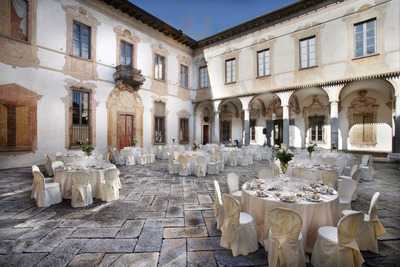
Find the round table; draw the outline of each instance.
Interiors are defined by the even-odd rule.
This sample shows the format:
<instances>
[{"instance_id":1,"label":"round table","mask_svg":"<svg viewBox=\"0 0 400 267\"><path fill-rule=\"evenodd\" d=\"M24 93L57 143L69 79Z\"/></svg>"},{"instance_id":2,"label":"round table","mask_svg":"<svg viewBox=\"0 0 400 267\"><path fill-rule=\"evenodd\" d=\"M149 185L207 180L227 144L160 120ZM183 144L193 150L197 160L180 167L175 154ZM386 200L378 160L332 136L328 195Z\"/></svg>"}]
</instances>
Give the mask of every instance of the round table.
<instances>
[{"instance_id":1,"label":"round table","mask_svg":"<svg viewBox=\"0 0 400 267\"><path fill-rule=\"evenodd\" d=\"M89 181L92 187L93 197L98 199L100 193L98 185L100 181L104 180L104 175L105 171L110 169L114 169L117 167L110 163L100 167L79 168L75 167L67 166L62 173L61 177L56 177L56 182L59 182L61 187L61 191L63 198L67 199L71 199L72 195L72 189L74 178L80 179L80 173L85 171L88 175Z\"/></svg>"},{"instance_id":2,"label":"round table","mask_svg":"<svg viewBox=\"0 0 400 267\"><path fill-rule=\"evenodd\" d=\"M338 215L337 216L338 195L321 195L321 202L311 202L307 200L298 198L296 202L293 203L283 202L271 192L268 197L260 197L256 196L256 190L248 190L250 181L242 185L242 210L252 215L256 223L257 234L259 242L262 243L267 238L266 233L269 228L268 223L265 219L268 218L268 213L275 208L288 208L297 212L303 219L302 232L305 250L311 252L317 237L319 227L326 226L336 226ZM293 185L292 188L301 183L302 179L296 178L289 178L288 185ZM278 181L273 182L266 182L265 184L267 188Z\"/></svg>"}]
</instances>

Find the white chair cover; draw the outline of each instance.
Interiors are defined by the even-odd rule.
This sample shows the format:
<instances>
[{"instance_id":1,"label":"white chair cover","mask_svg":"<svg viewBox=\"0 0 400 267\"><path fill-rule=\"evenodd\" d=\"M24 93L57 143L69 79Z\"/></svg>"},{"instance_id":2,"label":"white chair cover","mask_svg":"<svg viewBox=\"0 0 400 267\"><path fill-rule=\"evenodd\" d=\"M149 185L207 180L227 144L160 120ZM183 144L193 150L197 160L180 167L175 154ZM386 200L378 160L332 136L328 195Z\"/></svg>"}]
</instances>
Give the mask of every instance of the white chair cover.
<instances>
[{"instance_id":1,"label":"white chair cover","mask_svg":"<svg viewBox=\"0 0 400 267\"><path fill-rule=\"evenodd\" d=\"M301 267L306 266L306 262L302 237L301 238L302 218L298 213L289 209L281 208L276 208L270 212L266 220L269 220L270 230L269 228L268 247L268 266L273 267Z\"/></svg>"},{"instance_id":2,"label":"white chair cover","mask_svg":"<svg viewBox=\"0 0 400 267\"><path fill-rule=\"evenodd\" d=\"M120 199L119 198L119 189L121 188L121 184L119 176L119 172L120 173L118 169L106 169L104 173L104 181L101 181L100 188L100 196L101 200L108 202L116 200Z\"/></svg>"},{"instance_id":3,"label":"white chair cover","mask_svg":"<svg viewBox=\"0 0 400 267\"><path fill-rule=\"evenodd\" d=\"M222 225L224 216L223 213L223 205L220 187L218 181L214 180L215 194L214 205L214 214L216 218L217 224L217 229L220 229Z\"/></svg>"},{"instance_id":4,"label":"white chair cover","mask_svg":"<svg viewBox=\"0 0 400 267\"><path fill-rule=\"evenodd\" d=\"M234 167L238 165L238 155L237 151L230 151L229 154L229 162L230 166Z\"/></svg>"},{"instance_id":5,"label":"white chair cover","mask_svg":"<svg viewBox=\"0 0 400 267\"><path fill-rule=\"evenodd\" d=\"M254 252L258 249L258 245L256 229L255 222L252 216L246 213L239 211L241 210L239 202L229 195L225 194L224 193L223 200L224 219L221 229L222 234L220 244L223 247L227 249L231 249L233 256L244 255Z\"/></svg>"},{"instance_id":6,"label":"white chair cover","mask_svg":"<svg viewBox=\"0 0 400 267\"><path fill-rule=\"evenodd\" d=\"M356 238L359 232L363 218L363 214L356 212L341 218L338 223L338 227L330 227L332 226L321 227L318 231L318 237L313 250L311 261L313 266L336 267L346 266L347 267L361 267L364 261L356 241Z\"/></svg>"},{"instance_id":7,"label":"white chair cover","mask_svg":"<svg viewBox=\"0 0 400 267\"><path fill-rule=\"evenodd\" d=\"M353 195L356 190L358 185L358 181L346 176L340 176L337 181L338 183L339 204L340 211L347 209L351 209L351 202L353 198Z\"/></svg>"},{"instance_id":8,"label":"white chair cover","mask_svg":"<svg viewBox=\"0 0 400 267\"><path fill-rule=\"evenodd\" d=\"M359 246L360 250L370 251L372 252L379 253L378 242L378 238L385 233L385 229L383 225L380 221L377 214L377 210L376 206L380 193L376 192L373 196L371 200L368 214L365 214L363 222L361 226L361 229L357 238L357 242ZM345 210L341 213L345 216L355 212L357 212L352 210Z\"/></svg>"},{"instance_id":9,"label":"white chair cover","mask_svg":"<svg viewBox=\"0 0 400 267\"><path fill-rule=\"evenodd\" d=\"M233 197L240 202L241 200L242 193L240 189L239 188L239 176L235 173L228 173L227 177L227 181L229 192Z\"/></svg>"},{"instance_id":10,"label":"white chair cover","mask_svg":"<svg viewBox=\"0 0 400 267\"><path fill-rule=\"evenodd\" d=\"M176 160L173 155L170 155L168 158L168 168L169 174L178 174L179 172L180 166L179 161Z\"/></svg>"},{"instance_id":11,"label":"white chair cover","mask_svg":"<svg viewBox=\"0 0 400 267\"><path fill-rule=\"evenodd\" d=\"M44 177L39 168L35 165L33 165L32 168L33 180L31 197L36 200L36 205L39 207L48 207L54 204L60 203L62 200L61 194L60 187L59 183L46 183Z\"/></svg>"},{"instance_id":12,"label":"white chair cover","mask_svg":"<svg viewBox=\"0 0 400 267\"><path fill-rule=\"evenodd\" d=\"M125 164L125 165L129 166L137 164L136 163L134 155L130 155L126 157Z\"/></svg>"},{"instance_id":13,"label":"white chair cover","mask_svg":"<svg viewBox=\"0 0 400 267\"><path fill-rule=\"evenodd\" d=\"M74 175L72 183L72 191L71 206L75 208L76 207L85 207L91 205L93 202L92 187L90 183L90 175L85 171L79 171Z\"/></svg>"},{"instance_id":14,"label":"white chair cover","mask_svg":"<svg viewBox=\"0 0 400 267\"><path fill-rule=\"evenodd\" d=\"M196 169L195 173L197 177L202 177L206 176L207 170L207 160L206 158L202 156L198 156L196 159Z\"/></svg>"},{"instance_id":15,"label":"white chair cover","mask_svg":"<svg viewBox=\"0 0 400 267\"><path fill-rule=\"evenodd\" d=\"M44 165L46 172L47 176L52 177L54 175L52 167L52 164L55 159L52 158L49 154L45 154L45 165Z\"/></svg>"},{"instance_id":16,"label":"white chair cover","mask_svg":"<svg viewBox=\"0 0 400 267\"><path fill-rule=\"evenodd\" d=\"M187 176L190 175L190 162L188 158L183 155L179 155L178 160L180 165L179 174L179 175L183 176Z\"/></svg>"}]
</instances>

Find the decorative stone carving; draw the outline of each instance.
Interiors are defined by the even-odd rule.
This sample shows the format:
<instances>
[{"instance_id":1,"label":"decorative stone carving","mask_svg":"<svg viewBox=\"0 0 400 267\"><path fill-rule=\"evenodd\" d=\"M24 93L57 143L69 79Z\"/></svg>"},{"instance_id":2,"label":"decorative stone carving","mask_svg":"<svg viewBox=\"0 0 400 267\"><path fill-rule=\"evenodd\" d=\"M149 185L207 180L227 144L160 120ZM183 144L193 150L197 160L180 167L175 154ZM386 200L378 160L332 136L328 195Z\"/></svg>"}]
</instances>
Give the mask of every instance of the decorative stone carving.
<instances>
[{"instance_id":1,"label":"decorative stone carving","mask_svg":"<svg viewBox=\"0 0 400 267\"><path fill-rule=\"evenodd\" d=\"M303 114L304 118L306 118L310 116L315 116L319 115L322 116L326 116L328 117L327 111L329 110L329 105L326 105L322 104L318 96L317 95L313 95L315 96L312 96L312 103L309 105L304 107L303 110Z\"/></svg>"},{"instance_id":2,"label":"decorative stone carving","mask_svg":"<svg viewBox=\"0 0 400 267\"><path fill-rule=\"evenodd\" d=\"M113 89L109 96L107 101L108 123L108 145L111 147L118 147L118 118L119 114L126 114L133 115L135 119L134 118L135 137L138 142L138 145L143 146L143 105L139 94L128 86L119 85Z\"/></svg>"},{"instance_id":3,"label":"decorative stone carving","mask_svg":"<svg viewBox=\"0 0 400 267\"><path fill-rule=\"evenodd\" d=\"M183 109L181 110L177 113L178 118L189 118L191 115L189 111Z\"/></svg>"}]
</instances>

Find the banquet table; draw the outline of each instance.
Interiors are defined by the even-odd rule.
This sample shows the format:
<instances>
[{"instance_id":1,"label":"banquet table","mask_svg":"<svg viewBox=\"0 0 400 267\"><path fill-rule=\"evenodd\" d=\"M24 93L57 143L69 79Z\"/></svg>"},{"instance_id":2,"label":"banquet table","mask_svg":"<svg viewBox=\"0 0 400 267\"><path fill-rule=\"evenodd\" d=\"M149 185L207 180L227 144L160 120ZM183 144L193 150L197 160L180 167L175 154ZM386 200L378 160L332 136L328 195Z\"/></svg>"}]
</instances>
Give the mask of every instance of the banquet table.
<instances>
[{"instance_id":1,"label":"banquet table","mask_svg":"<svg viewBox=\"0 0 400 267\"><path fill-rule=\"evenodd\" d=\"M81 166L71 165L67 164L64 170L60 176L56 176L55 181L60 183L61 191L63 198L67 199L71 199L72 195L72 190L73 182L75 179L84 179L79 175L83 172L89 175L87 176L89 180L88 182L91 184L94 199L95 198L100 198L100 193L99 186L100 182L104 180L104 174L106 170L112 169L116 169L116 166L113 164L104 162L100 164L95 164L91 166Z\"/></svg>"},{"instance_id":2,"label":"banquet table","mask_svg":"<svg viewBox=\"0 0 400 267\"><path fill-rule=\"evenodd\" d=\"M337 186L338 173L338 169L336 165L320 164L290 164L288 168L288 175L296 177L301 177L309 179L310 182L314 182L321 181L326 184L332 186L336 188Z\"/></svg>"},{"instance_id":3,"label":"banquet table","mask_svg":"<svg viewBox=\"0 0 400 267\"><path fill-rule=\"evenodd\" d=\"M255 219L258 239L260 243L267 239L267 229L269 229L268 220L267 220L269 212L275 208L288 208L297 212L301 216L303 223L301 232L303 236L304 247L307 252L311 252L317 237L319 227L326 226L336 226L338 217L337 213L338 195L334 193L333 195L320 195L320 202L313 202L309 199L300 196L296 198L295 202L286 202L281 200L276 194L277 191L282 195L295 194L301 191L300 188L307 184L302 178L289 177L284 180L280 178L264 180L260 181L258 189L254 187L254 180L246 182L242 187L242 210L252 215ZM266 195L260 196L257 191L265 191ZM268 189L281 187L276 191L268 191Z\"/></svg>"},{"instance_id":4,"label":"banquet table","mask_svg":"<svg viewBox=\"0 0 400 267\"><path fill-rule=\"evenodd\" d=\"M142 149L139 147L124 147L124 148L120 150L120 155L123 162L127 162L126 161L129 156L134 156L135 162L139 162L142 154Z\"/></svg>"}]
</instances>

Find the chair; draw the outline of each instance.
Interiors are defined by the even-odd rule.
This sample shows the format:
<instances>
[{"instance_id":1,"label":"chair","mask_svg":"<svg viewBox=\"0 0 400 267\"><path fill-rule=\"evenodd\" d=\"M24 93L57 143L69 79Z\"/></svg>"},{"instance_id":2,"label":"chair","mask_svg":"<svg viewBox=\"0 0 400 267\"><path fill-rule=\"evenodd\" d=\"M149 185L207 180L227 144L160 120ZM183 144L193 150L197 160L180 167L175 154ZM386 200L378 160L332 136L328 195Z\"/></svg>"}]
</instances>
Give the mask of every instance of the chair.
<instances>
[{"instance_id":1,"label":"chair","mask_svg":"<svg viewBox=\"0 0 400 267\"><path fill-rule=\"evenodd\" d=\"M168 160L168 170L169 174L178 174L179 172L180 165L178 160L177 160L172 156L174 155L169 155Z\"/></svg>"},{"instance_id":2,"label":"chair","mask_svg":"<svg viewBox=\"0 0 400 267\"><path fill-rule=\"evenodd\" d=\"M131 166L136 164L136 163L134 155L130 155L126 157L125 161L125 165L127 166Z\"/></svg>"},{"instance_id":3,"label":"chair","mask_svg":"<svg viewBox=\"0 0 400 267\"><path fill-rule=\"evenodd\" d=\"M229 163L231 167L236 167L238 164L238 156L236 151L230 151L229 154Z\"/></svg>"},{"instance_id":4,"label":"chair","mask_svg":"<svg viewBox=\"0 0 400 267\"><path fill-rule=\"evenodd\" d=\"M119 152L116 148L112 148L111 155L112 162L117 165L121 165L125 164L125 161L124 163Z\"/></svg>"},{"instance_id":5,"label":"chair","mask_svg":"<svg viewBox=\"0 0 400 267\"><path fill-rule=\"evenodd\" d=\"M45 159L46 161L44 166L46 171L47 176L52 177L54 175L52 167L52 162L53 164L54 159L51 158L49 154L45 154Z\"/></svg>"},{"instance_id":6,"label":"chair","mask_svg":"<svg viewBox=\"0 0 400 267\"><path fill-rule=\"evenodd\" d=\"M223 200L223 206L224 216L223 223L221 229L222 233L220 243L221 247L223 247L227 249L231 249L233 256L244 255L254 252L258 249L258 245L255 221L251 215L244 212L240 212L240 203L234 198L230 195L224 193Z\"/></svg>"},{"instance_id":7,"label":"chair","mask_svg":"<svg viewBox=\"0 0 400 267\"><path fill-rule=\"evenodd\" d=\"M223 221L223 205L220 187L218 181L216 180L214 180L215 193L214 206L214 214L216 218L217 224L217 229L221 229L221 228Z\"/></svg>"},{"instance_id":8,"label":"chair","mask_svg":"<svg viewBox=\"0 0 400 267\"><path fill-rule=\"evenodd\" d=\"M313 266L336 267L346 266L357 267L361 267L364 261L356 241L356 238L363 220L363 213L356 212L341 218L338 223L337 227L328 226L320 227L318 231L318 236L313 249L311 261Z\"/></svg>"},{"instance_id":9,"label":"chair","mask_svg":"<svg viewBox=\"0 0 400 267\"><path fill-rule=\"evenodd\" d=\"M355 171L352 177L344 176L339 176L337 181L338 187L339 201L339 205L340 211L345 210L351 209L351 202L353 199L353 195L356 191L358 185L358 181L356 179L352 179L357 175L357 171Z\"/></svg>"},{"instance_id":10,"label":"chair","mask_svg":"<svg viewBox=\"0 0 400 267\"><path fill-rule=\"evenodd\" d=\"M208 174L218 174L219 172L219 163L215 158L211 157L211 159L207 164L207 170Z\"/></svg>"},{"instance_id":11,"label":"chair","mask_svg":"<svg viewBox=\"0 0 400 267\"><path fill-rule=\"evenodd\" d=\"M227 177L227 181L229 192L232 196L240 202L241 201L242 193L242 192L239 187L239 176L235 173L228 173Z\"/></svg>"},{"instance_id":12,"label":"chair","mask_svg":"<svg viewBox=\"0 0 400 267\"><path fill-rule=\"evenodd\" d=\"M368 214L364 214L364 218L361 227L360 233L357 238L357 242L361 251L367 250L372 252L379 253L378 245L378 241L377 239L385 233L385 229L378 217L376 205L380 194L378 191L373 196L371 200ZM353 213L358 211L350 210L343 210L341 214L345 216Z\"/></svg>"},{"instance_id":13,"label":"chair","mask_svg":"<svg viewBox=\"0 0 400 267\"><path fill-rule=\"evenodd\" d=\"M218 164L218 168L219 172L225 171L224 170L224 165L225 165L222 153L218 151L217 153L216 151L216 160Z\"/></svg>"},{"instance_id":14,"label":"chair","mask_svg":"<svg viewBox=\"0 0 400 267\"><path fill-rule=\"evenodd\" d=\"M206 176L207 170L207 159L205 157L201 156L200 156L196 158L196 168L195 173L197 177L202 177Z\"/></svg>"},{"instance_id":15,"label":"chair","mask_svg":"<svg viewBox=\"0 0 400 267\"><path fill-rule=\"evenodd\" d=\"M90 176L87 172L83 171L79 171L74 174L74 176L72 179L72 191L71 206L75 208L78 207L85 207L91 205L93 202L92 187L90 183Z\"/></svg>"},{"instance_id":16,"label":"chair","mask_svg":"<svg viewBox=\"0 0 400 267\"><path fill-rule=\"evenodd\" d=\"M103 180L100 186L100 196L101 200L108 202L116 200L120 199L119 198L119 190L121 186L119 175L119 170L115 168L116 169L109 169L105 170L104 175L104 182Z\"/></svg>"},{"instance_id":17,"label":"chair","mask_svg":"<svg viewBox=\"0 0 400 267\"><path fill-rule=\"evenodd\" d=\"M54 204L60 203L62 200L60 188L60 184L54 182L50 183L46 183L45 177L44 177L39 168L35 165L33 165L32 168L33 180L31 198L35 199L37 207L48 207Z\"/></svg>"},{"instance_id":18,"label":"chair","mask_svg":"<svg viewBox=\"0 0 400 267\"><path fill-rule=\"evenodd\" d=\"M190 162L187 157L186 157L183 155L179 155L178 159L179 165L179 175L182 176L189 176L190 174Z\"/></svg>"},{"instance_id":19,"label":"chair","mask_svg":"<svg viewBox=\"0 0 400 267\"><path fill-rule=\"evenodd\" d=\"M373 163L372 156L370 155L363 155L361 159L361 162L359 166L361 179L365 181L372 181L373 179Z\"/></svg>"},{"instance_id":20,"label":"chair","mask_svg":"<svg viewBox=\"0 0 400 267\"><path fill-rule=\"evenodd\" d=\"M268 266L273 267L301 267L306 266L306 262L301 231L302 227L302 219L299 214L292 210L284 208L276 208L269 213L265 220L268 220L269 229L268 244Z\"/></svg>"}]
</instances>

